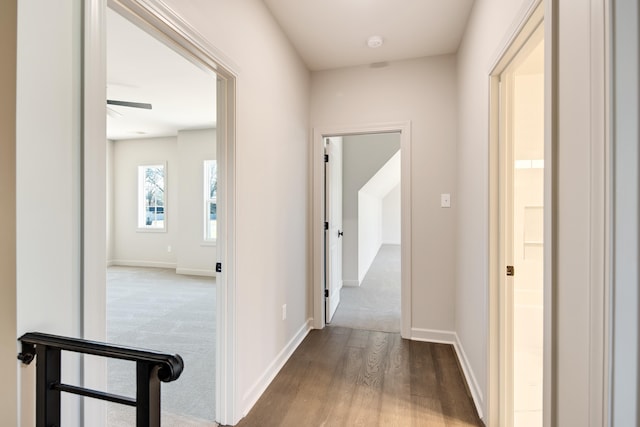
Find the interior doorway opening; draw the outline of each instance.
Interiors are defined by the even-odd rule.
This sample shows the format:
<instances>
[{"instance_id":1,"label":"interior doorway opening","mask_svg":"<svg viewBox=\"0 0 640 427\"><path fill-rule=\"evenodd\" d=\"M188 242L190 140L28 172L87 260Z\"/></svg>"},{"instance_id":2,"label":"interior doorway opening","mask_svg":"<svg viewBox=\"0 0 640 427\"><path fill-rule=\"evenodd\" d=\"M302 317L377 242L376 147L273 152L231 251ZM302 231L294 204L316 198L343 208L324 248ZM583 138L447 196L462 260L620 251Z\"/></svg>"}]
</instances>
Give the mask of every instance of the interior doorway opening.
<instances>
[{"instance_id":1,"label":"interior doorway opening","mask_svg":"<svg viewBox=\"0 0 640 427\"><path fill-rule=\"evenodd\" d=\"M229 424L236 418L235 371L235 292L232 285L235 279L235 260L233 248L235 229L234 167L235 163L235 66L171 10L161 5L155 5L153 9L134 0L109 0L107 9L106 2L93 0L87 3L85 18L84 87L85 98L84 117L84 149L83 202L85 225L83 240L84 259L83 318L84 337L105 341L107 328L107 258L117 262L122 258L107 255L107 223L116 230L118 220L107 220L108 212L117 210L117 203L108 203L104 188L114 184L119 177L128 182L129 189L135 194L127 215L138 238L152 240L152 236L167 236L179 223L179 218L193 214L199 219L192 222L197 229L200 246L211 249L211 238L215 238L215 254L205 254L207 268L188 265L177 271L178 258L173 265L165 259L158 263L144 266L128 265L123 267L148 269L156 273L170 272L178 278L211 280L215 271L215 298L198 298L206 305L207 321L214 328L215 349L205 351L191 340L185 340L171 347L171 353L205 352L211 373L190 379L187 389L197 381L215 379L215 384L208 383L216 392L204 403L214 415L205 415L208 419L195 425ZM119 97L128 90L135 91L137 85L115 84L121 92L114 95L108 86L105 56L107 40L106 15L114 11L155 42L159 43L207 78L214 92L204 101L213 108L212 119L216 126L199 126L193 123L184 127L184 145L197 151L190 142L201 137L211 142L211 131L215 135L213 144L205 144L211 151L190 171L199 177L192 195L198 199L196 210L189 204L188 213L182 212L180 203L173 200L180 192L179 184L170 182L174 172L184 168L167 161L134 162L134 167L127 167L128 179L114 168L111 174L107 173L107 156L114 156L116 149L105 149L106 130L105 99L125 101L125 105L109 102L110 113L129 117L144 109L143 104L156 104L159 114L161 102L149 98ZM105 391L108 382L106 363L88 356L84 361L84 383L92 388ZM103 425L107 418L105 403L89 399L84 405L85 425ZM186 242L177 241L158 245L149 245L129 260L139 261L152 252L177 255ZM141 169L155 170L156 183L161 187L164 180L164 196L146 197L146 171ZM193 425L185 422L190 413L182 410L177 421L164 420L163 425ZM214 169L216 180L213 195L204 177ZM165 157L166 151L151 149L147 154ZM157 140L167 146L166 135L153 135ZM150 84L160 72L151 72L146 74ZM171 327L180 327L181 319L172 319ZM191 369L194 374L202 368L191 362ZM173 108L169 116L176 117L180 114ZM171 304L180 302L180 298L170 298ZM215 168L210 168L212 160L216 162ZM130 108L125 113L118 108ZM128 67L139 65L132 61ZM188 401L194 401L192 392ZM146 52L138 57L147 58ZM145 320L142 315L135 320Z\"/></svg>"},{"instance_id":2,"label":"interior doorway opening","mask_svg":"<svg viewBox=\"0 0 640 427\"><path fill-rule=\"evenodd\" d=\"M395 248L397 253L395 261L399 264L398 272L400 280L398 303L399 312L392 330L399 331L403 337L409 337L411 332L411 298L410 271L411 255L410 186L410 122L370 125L349 128L339 127L315 130L313 155L314 169L314 186L313 215L315 227L314 240L314 327L322 328L328 323L336 323L336 318L331 311L336 309L340 318L339 302L333 301L331 295L338 301L340 294L351 290L349 285L359 287L383 246L383 235L381 222L383 201L392 191L396 199L400 199L400 212L395 212L400 225L399 241ZM339 186L342 193L340 208L347 213L353 204L353 217L346 216L339 221L340 227L333 229L328 219L334 214L331 207L337 205L331 194L336 192L331 179L335 174L331 168L331 154L325 148L339 140L342 163L348 156L349 138L387 138L391 135L397 139L395 148L388 148L377 160L377 165L368 165L370 172L362 174L354 187ZM374 177L388 161L395 166L386 168L394 170L400 177L400 186L391 178L393 171ZM346 269L340 278L330 269L336 262L338 250L344 252L339 264ZM341 168L340 179L347 181L355 169L343 163ZM359 218L359 204L377 206L367 210L369 217ZM361 242L367 258L358 255L358 246ZM361 156L375 157L366 150ZM346 266L342 261L352 262L352 266ZM350 259L349 251L357 254ZM371 224L378 231L371 232ZM328 153L329 166L325 161ZM369 180L374 181L367 187Z\"/></svg>"},{"instance_id":3,"label":"interior doorway opening","mask_svg":"<svg viewBox=\"0 0 640 427\"><path fill-rule=\"evenodd\" d=\"M325 218L328 225L325 235L325 287L327 305L325 309L326 323L353 328L389 332L400 332L401 303L401 169L400 132L359 134L325 138Z\"/></svg>"},{"instance_id":4,"label":"interior doorway opening","mask_svg":"<svg viewBox=\"0 0 640 427\"><path fill-rule=\"evenodd\" d=\"M106 14L107 67L107 231L106 340L111 343L180 354L187 367L180 380L162 387L162 425L185 425L213 426L215 421L216 339L216 286L215 273L217 237L217 200L216 99L217 75L203 69L109 7ZM135 387L135 364L110 359L107 363L107 392L127 396ZM111 426L135 424L135 410L121 405L107 403L107 424Z\"/></svg>"},{"instance_id":5,"label":"interior doorway opening","mask_svg":"<svg viewBox=\"0 0 640 427\"><path fill-rule=\"evenodd\" d=\"M546 324L548 311L544 275L547 250L545 239L550 228L549 219L548 191L550 187L549 156L545 132L546 89L545 71L544 14L543 5L538 5L531 13L523 27L498 63L491 77L491 206L491 222L492 226L490 258L490 325L491 337L489 357L492 382L490 389L490 418L505 426L540 427L544 424L544 412L546 372L545 359L549 353L548 340L544 339L548 328Z\"/></svg>"}]
</instances>

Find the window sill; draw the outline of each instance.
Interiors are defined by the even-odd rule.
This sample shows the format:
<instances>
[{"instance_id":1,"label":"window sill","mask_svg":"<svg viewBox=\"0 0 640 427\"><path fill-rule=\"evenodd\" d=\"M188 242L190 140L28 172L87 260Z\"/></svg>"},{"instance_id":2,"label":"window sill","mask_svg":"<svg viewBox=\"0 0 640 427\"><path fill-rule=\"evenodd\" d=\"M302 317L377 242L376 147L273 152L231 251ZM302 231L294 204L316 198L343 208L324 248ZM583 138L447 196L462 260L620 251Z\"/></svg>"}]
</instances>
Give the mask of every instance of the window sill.
<instances>
[{"instance_id":1,"label":"window sill","mask_svg":"<svg viewBox=\"0 0 640 427\"><path fill-rule=\"evenodd\" d=\"M202 241L200 245L202 247L216 247L217 245L217 241L215 240L212 240L208 241Z\"/></svg>"},{"instance_id":2,"label":"window sill","mask_svg":"<svg viewBox=\"0 0 640 427\"><path fill-rule=\"evenodd\" d=\"M167 232L166 228L138 228L137 227L136 232L145 233L165 233Z\"/></svg>"}]
</instances>

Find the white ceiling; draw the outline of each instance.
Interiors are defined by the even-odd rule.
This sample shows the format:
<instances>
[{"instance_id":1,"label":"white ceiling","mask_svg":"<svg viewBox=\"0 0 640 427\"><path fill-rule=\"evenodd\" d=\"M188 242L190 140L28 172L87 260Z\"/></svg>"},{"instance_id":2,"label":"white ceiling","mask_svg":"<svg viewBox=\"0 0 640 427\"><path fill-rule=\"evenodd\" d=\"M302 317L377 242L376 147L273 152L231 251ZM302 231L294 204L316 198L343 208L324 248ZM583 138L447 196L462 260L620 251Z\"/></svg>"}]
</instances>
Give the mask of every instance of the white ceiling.
<instances>
[{"instance_id":1,"label":"white ceiling","mask_svg":"<svg viewBox=\"0 0 640 427\"><path fill-rule=\"evenodd\" d=\"M309 68L313 70L320 70L453 53L457 52L474 0L263 0ZM367 38L375 35L382 36L385 45L376 49L367 48Z\"/></svg>"},{"instance_id":2,"label":"white ceiling","mask_svg":"<svg viewBox=\"0 0 640 427\"><path fill-rule=\"evenodd\" d=\"M457 51L474 0L263 0L311 71L453 53ZM111 140L144 138L176 135L178 130L216 127L215 76L207 73L109 8L107 16L107 99L149 103L153 105L152 111L127 107L109 106L112 112L107 118L107 137ZM376 49L367 48L367 39L374 35L382 36L385 45Z\"/></svg>"},{"instance_id":3,"label":"white ceiling","mask_svg":"<svg viewBox=\"0 0 640 427\"><path fill-rule=\"evenodd\" d=\"M113 113L107 115L107 138L111 140L144 138L176 135L178 130L216 127L216 78L195 65L112 10L108 9L107 18L107 98L115 100L151 103L154 109L148 110L110 105L107 107L123 116L114 117Z\"/></svg>"}]
</instances>

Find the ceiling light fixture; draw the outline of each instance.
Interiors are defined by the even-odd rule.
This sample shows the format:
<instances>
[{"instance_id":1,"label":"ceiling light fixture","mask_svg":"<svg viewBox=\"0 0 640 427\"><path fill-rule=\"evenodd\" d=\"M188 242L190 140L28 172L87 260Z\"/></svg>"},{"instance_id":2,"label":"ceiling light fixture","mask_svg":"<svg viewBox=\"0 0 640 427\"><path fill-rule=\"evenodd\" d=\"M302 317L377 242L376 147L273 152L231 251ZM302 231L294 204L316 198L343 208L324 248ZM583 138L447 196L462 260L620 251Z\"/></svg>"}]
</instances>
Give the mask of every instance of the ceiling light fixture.
<instances>
[{"instance_id":1,"label":"ceiling light fixture","mask_svg":"<svg viewBox=\"0 0 640 427\"><path fill-rule=\"evenodd\" d=\"M367 43L368 47L373 48L378 48L382 46L383 44L383 40L381 36L372 36L368 38Z\"/></svg>"}]
</instances>

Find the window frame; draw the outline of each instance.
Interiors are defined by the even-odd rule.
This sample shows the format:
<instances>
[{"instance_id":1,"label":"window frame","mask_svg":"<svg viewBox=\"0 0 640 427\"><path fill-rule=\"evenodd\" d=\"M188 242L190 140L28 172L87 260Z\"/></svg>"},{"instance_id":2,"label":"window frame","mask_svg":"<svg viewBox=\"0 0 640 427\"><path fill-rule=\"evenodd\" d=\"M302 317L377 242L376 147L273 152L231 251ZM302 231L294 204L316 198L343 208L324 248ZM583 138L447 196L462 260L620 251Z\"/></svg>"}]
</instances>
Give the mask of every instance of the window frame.
<instances>
[{"instance_id":1,"label":"window frame","mask_svg":"<svg viewBox=\"0 0 640 427\"><path fill-rule=\"evenodd\" d=\"M167 161L162 162L146 162L137 164L137 174L136 227L136 232L166 233L168 228L168 174ZM155 227L145 224L146 220L147 211L145 189L145 183L146 169L151 167L162 167L163 171L163 189L162 212L163 218L161 227ZM156 203L155 208L156 214L158 206Z\"/></svg>"},{"instance_id":2,"label":"window frame","mask_svg":"<svg viewBox=\"0 0 640 427\"><path fill-rule=\"evenodd\" d=\"M215 171L216 174L215 179L217 185L217 159L205 159L203 162L203 209L203 241L205 245L215 245L217 241L217 189L214 197L210 197L210 185L211 179L209 166L210 162L214 162L215 166L216 166ZM210 212L212 203L216 205L216 215L215 224L213 232L214 237L210 237L211 225Z\"/></svg>"}]
</instances>

